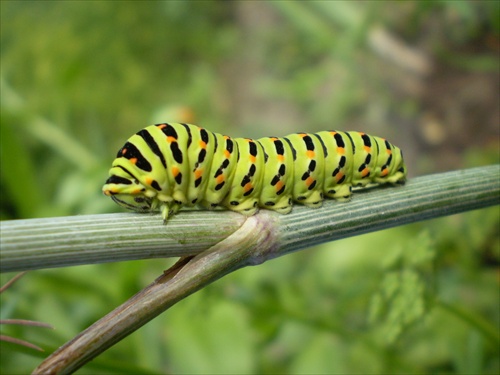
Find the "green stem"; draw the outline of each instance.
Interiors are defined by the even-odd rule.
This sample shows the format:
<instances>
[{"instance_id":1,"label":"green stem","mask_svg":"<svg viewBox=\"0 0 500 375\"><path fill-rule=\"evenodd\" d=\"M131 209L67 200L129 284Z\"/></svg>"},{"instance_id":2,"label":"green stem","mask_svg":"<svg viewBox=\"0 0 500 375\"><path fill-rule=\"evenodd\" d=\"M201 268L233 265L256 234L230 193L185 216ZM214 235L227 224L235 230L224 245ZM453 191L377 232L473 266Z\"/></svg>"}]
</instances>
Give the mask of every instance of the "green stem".
<instances>
[{"instance_id":1,"label":"green stem","mask_svg":"<svg viewBox=\"0 0 500 375\"><path fill-rule=\"evenodd\" d=\"M178 213L164 226L159 215L129 214L86 215L69 217L7 221L0 222L0 272L4 272L140 259L184 256L200 254L239 230L248 218L232 212L191 211ZM276 241L264 250L257 250L248 262L254 264L317 244L395 226L500 204L500 165L489 166L420 177L412 179L403 187L378 188L355 193L351 202L340 203L327 200L322 208L314 210L296 204L289 215L280 215L263 209L254 217L267 221L271 220L275 223L270 230Z\"/></svg>"}]
</instances>

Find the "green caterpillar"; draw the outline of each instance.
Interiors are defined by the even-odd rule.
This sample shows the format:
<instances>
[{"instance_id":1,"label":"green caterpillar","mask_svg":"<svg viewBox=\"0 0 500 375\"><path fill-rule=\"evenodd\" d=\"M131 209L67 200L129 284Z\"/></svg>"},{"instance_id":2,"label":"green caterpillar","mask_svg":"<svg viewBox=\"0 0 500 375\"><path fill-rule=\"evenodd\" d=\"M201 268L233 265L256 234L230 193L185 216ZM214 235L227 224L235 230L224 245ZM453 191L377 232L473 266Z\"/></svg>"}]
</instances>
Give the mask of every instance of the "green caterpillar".
<instances>
[{"instance_id":1,"label":"green caterpillar","mask_svg":"<svg viewBox=\"0 0 500 375\"><path fill-rule=\"evenodd\" d=\"M358 132L323 131L315 134L301 133L292 134L282 138L270 137L255 140L244 138L233 138L212 132L194 125L175 123L150 125L132 136L118 152L110 170L108 179L103 187L103 193L125 208L142 212L161 211L164 221L184 206L197 206L208 209L222 207L248 215L254 215L259 208L274 210L282 214L290 213L293 201L314 208L321 206L324 197L342 200L350 199L353 187L364 187L370 184L404 184L407 171L400 149L383 139Z\"/></svg>"}]
</instances>

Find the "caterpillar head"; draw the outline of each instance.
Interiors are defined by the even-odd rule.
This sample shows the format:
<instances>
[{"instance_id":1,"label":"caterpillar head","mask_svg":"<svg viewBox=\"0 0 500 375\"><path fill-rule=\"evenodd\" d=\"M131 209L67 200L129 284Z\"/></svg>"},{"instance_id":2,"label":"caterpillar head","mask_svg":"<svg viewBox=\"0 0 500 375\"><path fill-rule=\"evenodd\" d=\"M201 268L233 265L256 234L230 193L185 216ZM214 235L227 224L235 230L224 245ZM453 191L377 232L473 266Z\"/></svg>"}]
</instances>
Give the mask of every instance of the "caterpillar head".
<instances>
[{"instance_id":1,"label":"caterpillar head","mask_svg":"<svg viewBox=\"0 0 500 375\"><path fill-rule=\"evenodd\" d=\"M111 197L115 202L124 208L140 212L149 212L155 210L157 204L153 193L125 170L119 167L115 167L110 169L110 175L102 189L104 194Z\"/></svg>"},{"instance_id":2,"label":"caterpillar head","mask_svg":"<svg viewBox=\"0 0 500 375\"><path fill-rule=\"evenodd\" d=\"M165 223L169 216L176 213L182 206L182 202L175 201L170 197L164 197L160 198L155 190L147 187L137 179L130 174L124 167L116 166L109 171L110 176L102 188L103 193L112 199L119 205L129 210L140 212L153 212L160 211Z\"/></svg>"}]
</instances>

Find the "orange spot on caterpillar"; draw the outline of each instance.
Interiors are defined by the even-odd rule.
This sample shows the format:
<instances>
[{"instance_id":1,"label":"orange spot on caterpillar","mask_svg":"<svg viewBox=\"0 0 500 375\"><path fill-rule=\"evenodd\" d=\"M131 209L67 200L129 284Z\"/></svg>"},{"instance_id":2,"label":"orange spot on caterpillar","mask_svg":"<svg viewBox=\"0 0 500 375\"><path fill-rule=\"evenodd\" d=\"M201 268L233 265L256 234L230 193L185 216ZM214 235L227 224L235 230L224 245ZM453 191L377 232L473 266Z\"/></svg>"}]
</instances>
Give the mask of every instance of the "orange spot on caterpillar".
<instances>
[{"instance_id":1,"label":"orange spot on caterpillar","mask_svg":"<svg viewBox=\"0 0 500 375\"><path fill-rule=\"evenodd\" d=\"M250 154L249 159L251 163L255 163L256 159L256 157L252 155L251 156Z\"/></svg>"},{"instance_id":2,"label":"orange spot on caterpillar","mask_svg":"<svg viewBox=\"0 0 500 375\"><path fill-rule=\"evenodd\" d=\"M244 189L243 187L245 193L249 191L253 188L253 186L251 182L248 182L244 187Z\"/></svg>"},{"instance_id":3,"label":"orange spot on caterpillar","mask_svg":"<svg viewBox=\"0 0 500 375\"><path fill-rule=\"evenodd\" d=\"M280 162L284 162L284 159L285 161L284 155L280 154L278 155L277 156L277 160Z\"/></svg>"},{"instance_id":4,"label":"orange spot on caterpillar","mask_svg":"<svg viewBox=\"0 0 500 375\"><path fill-rule=\"evenodd\" d=\"M196 170L195 170L194 174L196 179L197 179L203 175L203 170L204 169L200 168Z\"/></svg>"},{"instance_id":5,"label":"orange spot on caterpillar","mask_svg":"<svg viewBox=\"0 0 500 375\"><path fill-rule=\"evenodd\" d=\"M390 149L386 149L386 153L390 155L391 153L392 155L392 150Z\"/></svg>"},{"instance_id":6,"label":"orange spot on caterpillar","mask_svg":"<svg viewBox=\"0 0 500 375\"><path fill-rule=\"evenodd\" d=\"M159 125L158 126L159 129L163 129L168 125L164 124L161 124Z\"/></svg>"},{"instance_id":7,"label":"orange spot on caterpillar","mask_svg":"<svg viewBox=\"0 0 500 375\"><path fill-rule=\"evenodd\" d=\"M199 147L203 149L206 149L207 143L201 140L199 142Z\"/></svg>"},{"instance_id":8,"label":"orange spot on caterpillar","mask_svg":"<svg viewBox=\"0 0 500 375\"><path fill-rule=\"evenodd\" d=\"M231 152L227 150L224 150L224 155L226 159L229 159L231 155Z\"/></svg>"},{"instance_id":9,"label":"orange spot on caterpillar","mask_svg":"<svg viewBox=\"0 0 500 375\"><path fill-rule=\"evenodd\" d=\"M306 156L310 159L313 159L315 156L315 152L313 150L309 150L306 152Z\"/></svg>"},{"instance_id":10,"label":"orange spot on caterpillar","mask_svg":"<svg viewBox=\"0 0 500 375\"><path fill-rule=\"evenodd\" d=\"M275 186L275 189L277 192L281 190L283 186L284 185L282 181L278 181Z\"/></svg>"},{"instance_id":11,"label":"orange spot on caterpillar","mask_svg":"<svg viewBox=\"0 0 500 375\"><path fill-rule=\"evenodd\" d=\"M131 194L133 195L140 194L142 191L142 189L136 189L132 191Z\"/></svg>"},{"instance_id":12,"label":"orange spot on caterpillar","mask_svg":"<svg viewBox=\"0 0 500 375\"><path fill-rule=\"evenodd\" d=\"M154 180L150 177L147 177L146 176L145 181L148 185L152 185L151 184L153 181Z\"/></svg>"},{"instance_id":13,"label":"orange spot on caterpillar","mask_svg":"<svg viewBox=\"0 0 500 375\"><path fill-rule=\"evenodd\" d=\"M345 149L342 147L337 147L337 153L341 155L344 155L345 153Z\"/></svg>"},{"instance_id":14,"label":"orange spot on caterpillar","mask_svg":"<svg viewBox=\"0 0 500 375\"><path fill-rule=\"evenodd\" d=\"M167 136L166 140L167 140L168 143L172 143L177 141L177 139L175 137L171 136Z\"/></svg>"},{"instance_id":15,"label":"orange spot on caterpillar","mask_svg":"<svg viewBox=\"0 0 500 375\"><path fill-rule=\"evenodd\" d=\"M371 151L371 147L369 146L364 146L364 150L368 153L372 152Z\"/></svg>"},{"instance_id":16,"label":"orange spot on caterpillar","mask_svg":"<svg viewBox=\"0 0 500 375\"><path fill-rule=\"evenodd\" d=\"M312 177L308 177L305 181L306 186L308 186L308 187L314 182L314 178Z\"/></svg>"},{"instance_id":17,"label":"orange spot on caterpillar","mask_svg":"<svg viewBox=\"0 0 500 375\"><path fill-rule=\"evenodd\" d=\"M124 155L127 153L127 149L125 148L123 148L121 152L123 156Z\"/></svg>"},{"instance_id":18,"label":"orange spot on caterpillar","mask_svg":"<svg viewBox=\"0 0 500 375\"><path fill-rule=\"evenodd\" d=\"M362 177L364 177L368 175L370 171L369 172L369 168L365 168L361 173Z\"/></svg>"},{"instance_id":19,"label":"orange spot on caterpillar","mask_svg":"<svg viewBox=\"0 0 500 375\"><path fill-rule=\"evenodd\" d=\"M335 176L337 182L341 180L344 176L344 173L340 172Z\"/></svg>"},{"instance_id":20,"label":"orange spot on caterpillar","mask_svg":"<svg viewBox=\"0 0 500 375\"><path fill-rule=\"evenodd\" d=\"M171 168L172 173L175 178L180 172L179 168L175 166Z\"/></svg>"},{"instance_id":21,"label":"orange spot on caterpillar","mask_svg":"<svg viewBox=\"0 0 500 375\"><path fill-rule=\"evenodd\" d=\"M384 168L381 172L381 176L384 176L382 177L386 176L389 172L388 168Z\"/></svg>"},{"instance_id":22,"label":"orange spot on caterpillar","mask_svg":"<svg viewBox=\"0 0 500 375\"><path fill-rule=\"evenodd\" d=\"M137 162L137 158L133 158L129 159L130 162L135 165Z\"/></svg>"},{"instance_id":23,"label":"orange spot on caterpillar","mask_svg":"<svg viewBox=\"0 0 500 375\"><path fill-rule=\"evenodd\" d=\"M216 177L216 183L219 184L225 181L225 176L222 174Z\"/></svg>"}]
</instances>

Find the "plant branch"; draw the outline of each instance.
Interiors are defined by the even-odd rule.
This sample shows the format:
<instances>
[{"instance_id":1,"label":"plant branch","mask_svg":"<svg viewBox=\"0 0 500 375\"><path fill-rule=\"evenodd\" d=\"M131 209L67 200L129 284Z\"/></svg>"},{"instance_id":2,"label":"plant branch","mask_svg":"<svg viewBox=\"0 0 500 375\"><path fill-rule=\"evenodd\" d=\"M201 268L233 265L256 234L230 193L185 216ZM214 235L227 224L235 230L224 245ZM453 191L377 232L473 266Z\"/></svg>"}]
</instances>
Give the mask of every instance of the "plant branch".
<instances>
[{"instance_id":1,"label":"plant branch","mask_svg":"<svg viewBox=\"0 0 500 375\"><path fill-rule=\"evenodd\" d=\"M0 222L0 272L22 271L36 269L129 260L196 255L210 248L236 232L244 225L245 217L233 212L187 211L174 216L165 226L158 215L130 214L108 214L39 219L17 220ZM355 193L351 203L340 203L327 200L322 208L315 210L296 205L289 215L281 215L265 210L258 213L257 218L275 222L271 230L277 240L270 251L255 254L249 262L257 264L271 258L324 242L409 223L499 204L500 200L500 165L450 172L411 179L404 187L371 189Z\"/></svg>"},{"instance_id":2,"label":"plant branch","mask_svg":"<svg viewBox=\"0 0 500 375\"><path fill-rule=\"evenodd\" d=\"M200 253L226 238L243 224L245 218L238 214L231 212L224 213L196 211L174 216L166 226L159 215L135 214L131 213L88 215L65 217L4 221L0 222L0 272L7 272L28 270L130 260L186 256Z\"/></svg>"},{"instance_id":3,"label":"plant branch","mask_svg":"<svg viewBox=\"0 0 500 375\"><path fill-rule=\"evenodd\" d=\"M50 356L38 367L34 370L33 374L70 374L93 358L137 329L164 311L177 302L228 273L238 269L256 248L266 247L274 241L269 238L270 233L266 228L271 224L255 217L250 217L238 231L224 240L198 256L183 258L151 284L106 316L81 333Z\"/></svg>"}]
</instances>

